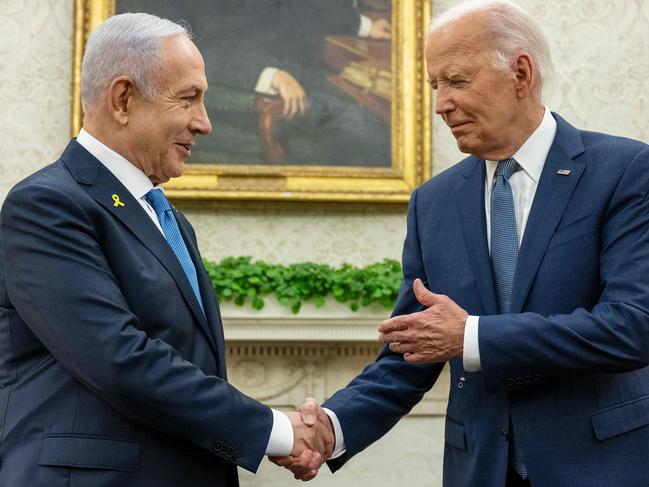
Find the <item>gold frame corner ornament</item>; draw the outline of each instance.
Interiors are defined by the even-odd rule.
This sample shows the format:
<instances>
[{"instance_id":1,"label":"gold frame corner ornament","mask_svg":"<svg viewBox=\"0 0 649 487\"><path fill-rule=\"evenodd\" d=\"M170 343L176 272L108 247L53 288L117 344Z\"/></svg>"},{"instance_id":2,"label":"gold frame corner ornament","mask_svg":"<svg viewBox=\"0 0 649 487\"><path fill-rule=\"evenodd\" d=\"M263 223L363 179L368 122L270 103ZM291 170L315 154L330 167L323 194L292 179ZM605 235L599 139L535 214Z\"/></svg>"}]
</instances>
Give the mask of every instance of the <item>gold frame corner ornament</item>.
<instances>
[{"instance_id":1,"label":"gold frame corner ornament","mask_svg":"<svg viewBox=\"0 0 649 487\"><path fill-rule=\"evenodd\" d=\"M166 192L174 201L209 207L217 201L241 201L256 202L273 201L322 203L406 204L415 188L431 177L432 160L431 121L431 91L426 81L425 56L425 35L431 12L431 0L392 0L392 26L393 38L392 61L393 87L391 127L392 147L392 166L388 168L332 167L322 166L275 166L232 164L188 164L182 177L173 180L165 185ZM115 0L75 0L73 44L71 131L75 137L82 125L81 86L81 68L84 49L90 32L115 12Z\"/></svg>"}]
</instances>

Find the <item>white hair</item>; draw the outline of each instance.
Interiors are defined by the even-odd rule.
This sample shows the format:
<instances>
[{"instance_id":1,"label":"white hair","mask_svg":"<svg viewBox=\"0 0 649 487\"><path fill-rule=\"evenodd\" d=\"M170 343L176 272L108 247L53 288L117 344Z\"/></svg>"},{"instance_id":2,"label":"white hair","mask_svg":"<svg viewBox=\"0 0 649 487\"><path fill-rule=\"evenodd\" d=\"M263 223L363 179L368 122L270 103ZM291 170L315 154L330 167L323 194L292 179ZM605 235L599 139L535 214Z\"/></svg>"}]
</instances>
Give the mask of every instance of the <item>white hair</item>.
<instances>
[{"instance_id":1,"label":"white hair","mask_svg":"<svg viewBox=\"0 0 649 487\"><path fill-rule=\"evenodd\" d=\"M163 60L160 55L161 42L163 38L176 35L184 35L191 36L186 27L150 14L140 13L125 13L111 17L101 24L89 37L82 63L81 80L81 97L84 110L96 103L115 78L122 76L129 76L144 99L150 101L156 97Z\"/></svg>"},{"instance_id":2,"label":"white hair","mask_svg":"<svg viewBox=\"0 0 649 487\"><path fill-rule=\"evenodd\" d=\"M554 78L554 69L548 44L540 27L527 12L518 5L508 0L468 0L456 6L449 9L431 21L428 31L428 36L445 26L465 16L478 13L485 13L485 19L484 26L491 41L491 49L493 53L494 66L503 70L510 69L518 54L523 51L528 53L536 64L538 75L533 89L536 96L540 97L544 84Z\"/></svg>"}]
</instances>

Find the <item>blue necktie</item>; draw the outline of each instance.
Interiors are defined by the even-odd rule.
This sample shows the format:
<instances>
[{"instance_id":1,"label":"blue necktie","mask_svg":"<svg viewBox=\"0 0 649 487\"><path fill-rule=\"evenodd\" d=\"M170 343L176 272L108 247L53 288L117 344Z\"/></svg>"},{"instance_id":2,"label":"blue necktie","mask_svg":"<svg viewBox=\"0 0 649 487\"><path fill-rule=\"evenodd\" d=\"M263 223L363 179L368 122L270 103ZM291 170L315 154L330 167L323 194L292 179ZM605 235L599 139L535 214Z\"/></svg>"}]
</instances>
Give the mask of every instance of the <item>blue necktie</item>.
<instances>
[{"instance_id":1,"label":"blue necktie","mask_svg":"<svg viewBox=\"0 0 649 487\"><path fill-rule=\"evenodd\" d=\"M189 254L188 250L182 237L171 206L161 189L154 188L145 195L146 200L154 210L156 214L165 237L169 245L176 256L184 271L197 299L200 306L204 313L203 305L199 288L198 283L196 270Z\"/></svg>"},{"instance_id":2,"label":"blue necktie","mask_svg":"<svg viewBox=\"0 0 649 487\"><path fill-rule=\"evenodd\" d=\"M518 241L515 212L511 187L508 180L520 167L515 159L511 158L498 163L490 198L491 206L490 216L491 234L491 260L495 283L497 303L499 313L509 313L513 280L518 252Z\"/></svg>"},{"instance_id":3,"label":"blue necktie","mask_svg":"<svg viewBox=\"0 0 649 487\"><path fill-rule=\"evenodd\" d=\"M518 240L515 213L512 190L508 180L520 167L514 158L498 162L491 194L491 260L495 283L497 303L499 313L508 313L510 308L513 282L518 252ZM515 437L513 427L510 419L510 438L509 461L516 472L525 480L528 476L523 453Z\"/></svg>"}]
</instances>

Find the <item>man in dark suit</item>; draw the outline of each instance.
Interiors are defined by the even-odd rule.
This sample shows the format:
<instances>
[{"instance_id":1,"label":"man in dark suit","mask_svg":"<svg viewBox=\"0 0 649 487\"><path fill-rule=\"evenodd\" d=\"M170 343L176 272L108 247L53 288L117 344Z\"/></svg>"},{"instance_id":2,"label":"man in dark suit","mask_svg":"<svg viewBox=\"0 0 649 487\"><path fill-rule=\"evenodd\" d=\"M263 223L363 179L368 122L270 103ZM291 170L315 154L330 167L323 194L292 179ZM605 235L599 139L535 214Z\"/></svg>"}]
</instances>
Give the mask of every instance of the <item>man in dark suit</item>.
<instances>
[{"instance_id":1,"label":"man in dark suit","mask_svg":"<svg viewBox=\"0 0 649 487\"><path fill-rule=\"evenodd\" d=\"M328 463L334 471L385 433L433 386L445 362L449 362L451 379L445 430L444 485L448 487L492 487L515 486L550 487L646 487L649 483L649 215L649 147L641 142L577 129L545 108L540 99L542 85L551 69L549 49L541 31L529 15L508 1L467 2L443 14L431 24L426 53L430 83L436 92L436 111L450 128L461 151L471 155L422 186L411 195L403 257L404 280L393 316L378 327L387 346L374 363L325 403L337 429L334 458Z\"/></svg>"},{"instance_id":2,"label":"man in dark suit","mask_svg":"<svg viewBox=\"0 0 649 487\"><path fill-rule=\"evenodd\" d=\"M214 293L200 257L193 229L183 215L169 204L160 185L181 173L197 137L212 130L203 102L207 85L202 57L181 26L148 14L129 14L113 17L100 26L89 38L82 70L82 93L85 115L80 137L70 142L60 159L19 183L6 198L0 217L0 483L3 487L78 486L232 487L238 485L236 465L255 472L264 455L298 455L307 448L319 453L300 455L304 474L318 465L334 443L326 428L304 426L299 414L276 412L239 392L227 383L222 326Z\"/></svg>"}]
</instances>

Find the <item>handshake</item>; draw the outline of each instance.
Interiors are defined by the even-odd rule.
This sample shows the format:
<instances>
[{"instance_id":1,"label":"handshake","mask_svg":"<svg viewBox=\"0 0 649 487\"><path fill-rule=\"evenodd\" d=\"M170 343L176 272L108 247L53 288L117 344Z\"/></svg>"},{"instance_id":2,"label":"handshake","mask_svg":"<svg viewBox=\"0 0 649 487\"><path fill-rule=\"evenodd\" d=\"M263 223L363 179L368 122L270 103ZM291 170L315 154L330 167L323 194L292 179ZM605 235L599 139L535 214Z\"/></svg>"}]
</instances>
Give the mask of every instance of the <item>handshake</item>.
<instances>
[{"instance_id":1,"label":"handshake","mask_svg":"<svg viewBox=\"0 0 649 487\"><path fill-rule=\"evenodd\" d=\"M335 444L335 437L333 425L328 415L313 398L306 398L302 404L299 411L286 413L293 427L294 439L292 451L289 456L281 457L269 457L272 462L289 470L294 474L295 479L306 481L313 479L322 465L332 454Z\"/></svg>"}]
</instances>

